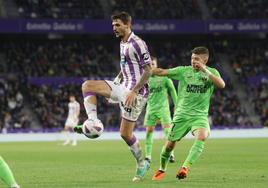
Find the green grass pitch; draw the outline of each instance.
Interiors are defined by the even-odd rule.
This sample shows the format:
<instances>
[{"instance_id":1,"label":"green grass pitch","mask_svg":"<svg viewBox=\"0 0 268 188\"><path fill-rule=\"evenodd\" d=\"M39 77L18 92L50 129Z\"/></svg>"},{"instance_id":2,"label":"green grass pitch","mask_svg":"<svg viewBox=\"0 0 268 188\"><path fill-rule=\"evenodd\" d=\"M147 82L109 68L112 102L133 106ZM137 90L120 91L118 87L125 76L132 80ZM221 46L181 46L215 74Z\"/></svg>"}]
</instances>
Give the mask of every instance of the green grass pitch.
<instances>
[{"instance_id":1,"label":"green grass pitch","mask_svg":"<svg viewBox=\"0 0 268 188\"><path fill-rule=\"evenodd\" d=\"M1 154L9 164L13 171L17 180L22 188L106 188L176 188L193 187L232 188L251 188L268 187L268 139L211 139L207 141L204 151L197 163L192 166L189 176L186 180L178 181L175 176L179 167L185 158L193 142L187 139L177 144L175 152L177 164L169 164L166 177L162 182L155 182L151 181L151 177L159 165L159 154L163 143L160 139L155 141L153 151L153 159L151 168L143 181L136 183L131 182L135 169L135 162L130 152L122 140L114 141L80 141L76 147L70 146L61 146L59 142L30 142L0 143L0 148ZM2 181L0 187L5 187ZM144 147L144 140L142 144Z\"/></svg>"}]
</instances>

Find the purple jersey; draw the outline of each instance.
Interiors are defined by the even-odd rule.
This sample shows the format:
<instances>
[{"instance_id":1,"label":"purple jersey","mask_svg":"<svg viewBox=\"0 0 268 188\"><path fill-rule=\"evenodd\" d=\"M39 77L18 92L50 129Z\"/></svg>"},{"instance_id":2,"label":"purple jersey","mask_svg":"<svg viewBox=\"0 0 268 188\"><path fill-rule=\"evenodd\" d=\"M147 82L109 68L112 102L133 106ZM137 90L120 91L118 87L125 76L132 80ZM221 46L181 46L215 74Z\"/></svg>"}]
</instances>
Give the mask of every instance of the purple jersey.
<instances>
[{"instance_id":1,"label":"purple jersey","mask_svg":"<svg viewBox=\"0 0 268 188\"><path fill-rule=\"evenodd\" d=\"M146 43L140 38L132 32L127 41L128 42L121 42L120 45L120 63L121 71L123 75L123 83L122 83L126 88L130 90L134 88L137 83L140 79L142 74L143 74L143 66L151 63L151 58ZM144 96L148 96L148 85L146 84L140 89L139 94L140 94Z\"/></svg>"}]
</instances>

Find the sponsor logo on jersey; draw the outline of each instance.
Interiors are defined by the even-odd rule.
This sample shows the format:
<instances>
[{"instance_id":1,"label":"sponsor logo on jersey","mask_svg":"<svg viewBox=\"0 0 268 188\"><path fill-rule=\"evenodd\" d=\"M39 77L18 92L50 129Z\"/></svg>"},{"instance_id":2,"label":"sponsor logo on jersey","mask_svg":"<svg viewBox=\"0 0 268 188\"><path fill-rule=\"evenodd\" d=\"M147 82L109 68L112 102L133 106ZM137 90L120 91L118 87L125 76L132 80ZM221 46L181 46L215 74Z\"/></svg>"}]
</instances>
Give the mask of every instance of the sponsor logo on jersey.
<instances>
[{"instance_id":1,"label":"sponsor logo on jersey","mask_svg":"<svg viewBox=\"0 0 268 188\"><path fill-rule=\"evenodd\" d=\"M186 92L191 93L206 93L209 87L207 86L209 85L202 85L188 84L187 87Z\"/></svg>"}]
</instances>

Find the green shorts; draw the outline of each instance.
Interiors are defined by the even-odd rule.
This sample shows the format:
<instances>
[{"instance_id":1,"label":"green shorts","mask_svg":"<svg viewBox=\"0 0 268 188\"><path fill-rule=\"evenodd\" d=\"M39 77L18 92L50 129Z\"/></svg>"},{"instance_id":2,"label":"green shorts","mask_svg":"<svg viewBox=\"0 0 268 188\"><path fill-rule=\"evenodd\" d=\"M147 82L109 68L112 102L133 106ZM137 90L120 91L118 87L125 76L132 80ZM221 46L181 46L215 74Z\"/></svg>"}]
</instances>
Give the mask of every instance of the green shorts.
<instances>
[{"instance_id":1,"label":"green shorts","mask_svg":"<svg viewBox=\"0 0 268 188\"><path fill-rule=\"evenodd\" d=\"M199 128L203 128L208 130L210 133L210 128L209 124L208 119L207 117L202 117L202 116L200 117L186 117L176 118L176 119L172 121L172 125L170 133L168 139L170 141L178 141L182 139L189 131L193 132L195 130Z\"/></svg>"},{"instance_id":2,"label":"green shorts","mask_svg":"<svg viewBox=\"0 0 268 188\"><path fill-rule=\"evenodd\" d=\"M159 120L162 125L170 125L171 123L171 118L170 111L168 110L164 110L166 111L157 111L159 112L153 111L155 112L146 111L144 122L144 125L147 126L154 126L156 125L158 120Z\"/></svg>"}]
</instances>

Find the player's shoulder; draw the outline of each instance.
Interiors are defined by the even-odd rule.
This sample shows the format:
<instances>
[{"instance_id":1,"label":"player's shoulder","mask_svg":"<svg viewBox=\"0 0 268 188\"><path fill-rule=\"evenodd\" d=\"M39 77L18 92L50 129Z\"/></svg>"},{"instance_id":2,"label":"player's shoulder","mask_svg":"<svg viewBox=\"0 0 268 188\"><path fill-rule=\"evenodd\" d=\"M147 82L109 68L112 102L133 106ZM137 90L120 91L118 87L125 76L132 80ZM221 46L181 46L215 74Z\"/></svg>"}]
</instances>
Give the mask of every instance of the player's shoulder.
<instances>
[{"instance_id":1,"label":"player's shoulder","mask_svg":"<svg viewBox=\"0 0 268 188\"><path fill-rule=\"evenodd\" d=\"M207 69L213 73L219 74L219 71L215 68L207 66L206 67Z\"/></svg>"},{"instance_id":2,"label":"player's shoulder","mask_svg":"<svg viewBox=\"0 0 268 188\"><path fill-rule=\"evenodd\" d=\"M135 43L139 45L139 46L144 45L145 45L145 41L137 35L133 33L131 37L130 41L132 44Z\"/></svg>"},{"instance_id":3,"label":"player's shoulder","mask_svg":"<svg viewBox=\"0 0 268 188\"><path fill-rule=\"evenodd\" d=\"M187 71L185 70L192 70L192 66L176 66L178 67L170 68L171 69L183 70Z\"/></svg>"},{"instance_id":4,"label":"player's shoulder","mask_svg":"<svg viewBox=\"0 0 268 188\"><path fill-rule=\"evenodd\" d=\"M217 72L217 69L213 67L207 66L206 67L207 69L212 70L216 70Z\"/></svg>"}]
</instances>

